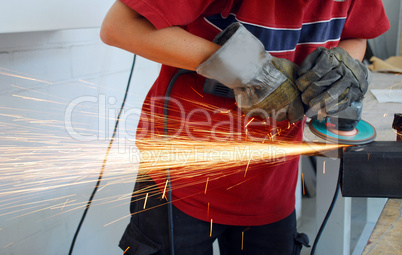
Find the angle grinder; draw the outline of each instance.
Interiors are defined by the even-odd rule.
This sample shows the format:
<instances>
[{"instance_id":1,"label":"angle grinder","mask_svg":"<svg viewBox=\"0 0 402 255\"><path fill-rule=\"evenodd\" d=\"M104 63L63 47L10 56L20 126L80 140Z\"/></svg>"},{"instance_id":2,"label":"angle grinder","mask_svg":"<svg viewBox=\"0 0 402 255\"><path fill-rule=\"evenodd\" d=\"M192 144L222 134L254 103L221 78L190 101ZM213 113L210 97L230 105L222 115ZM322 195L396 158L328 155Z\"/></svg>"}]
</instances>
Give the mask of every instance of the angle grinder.
<instances>
[{"instance_id":1,"label":"angle grinder","mask_svg":"<svg viewBox=\"0 0 402 255\"><path fill-rule=\"evenodd\" d=\"M332 142L353 145L359 145L373 142L376 136L376 130L371 124L361 119L362 104L361 100L353 103L350 106L343 110L332 115L326 115L319 112L318 115L313 117L309 123L309 128L313 134L323 139Z\"/></svg>"},{"instance_id":2,"label":"angle grinder","mask_svg":"<svg viewBox=\"0 0 402 255\"><path fill-rule=\"evenodd\" d=\"M334 114L329 115L319 112L318 115L314 116L309 123L309 128L313 134L325 140L335 143L339 143L353 145L365 144L374 141L376 134L376 130L371 124L361 119L362 105L363 105L361 101L355 101L350 106L343 110ZM222 97L234 98L233 90L220 83L215 80L210 79L206 79L204 86L204 92L207 93Z\"/></svg>"}]
</instances>

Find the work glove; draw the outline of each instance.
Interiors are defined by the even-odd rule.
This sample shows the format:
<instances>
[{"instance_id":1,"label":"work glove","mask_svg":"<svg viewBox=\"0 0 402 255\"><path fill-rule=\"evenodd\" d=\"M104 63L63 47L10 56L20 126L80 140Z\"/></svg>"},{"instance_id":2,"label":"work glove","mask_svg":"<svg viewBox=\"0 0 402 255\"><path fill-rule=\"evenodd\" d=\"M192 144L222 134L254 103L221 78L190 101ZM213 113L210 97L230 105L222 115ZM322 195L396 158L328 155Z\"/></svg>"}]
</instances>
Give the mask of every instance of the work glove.
<instances>
[{"instance_id":1,"label":"work glove","mask_svg":"<svg viewBox=\"0 0 402 255\"><path fill-rule=\"evenodd\" d=\"M297 65L285 59L276 58L267 53L262 43L247 30L244 26L239 23L233 23L216 37L214 42L222 46L218 51L197 67L196 72L204 76L216 80L228 87L234 90L235 99L242 112L251 116L271 117L278 121L287 119L292 123L302 119L304 115L304 109L300 97L300 93L295 84L297 76Z\"/></svg>"},{"instance_id":2,"label":"work glove","mask_svg":"<svg viewBox=\"0 0 402 255\"><path fill-rule=\"evenodd\" d=\"M297 86L302 93L301 97L303 102L309 109L306 113L307 116L312 117L316 115L320 110L326 115L358 120L360 119L363 98L371 81L371 73L366 66L358 60L351 57L344 49L337 47L330 49L319 47L305 58L298 70L299 77L296 81Z\"/></svg>"}]
</instances>

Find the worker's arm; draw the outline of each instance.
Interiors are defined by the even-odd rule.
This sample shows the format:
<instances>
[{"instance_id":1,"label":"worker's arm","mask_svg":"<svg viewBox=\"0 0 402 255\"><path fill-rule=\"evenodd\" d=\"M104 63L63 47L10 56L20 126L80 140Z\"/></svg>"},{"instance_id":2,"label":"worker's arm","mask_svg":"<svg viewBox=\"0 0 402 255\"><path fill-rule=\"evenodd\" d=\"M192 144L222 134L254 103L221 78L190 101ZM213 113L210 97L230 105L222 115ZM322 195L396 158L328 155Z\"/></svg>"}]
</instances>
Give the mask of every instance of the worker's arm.
<instances>
[{"instance_id":1,"label":"worker's arm","mask_svg":"<svg viewBox=\"0 0 402 255\"><path fill-rule=\"evenodd\" d=\"M145 18L118 0L113 5L107 14L103 22L101 30L101 39L106 44L120 48L139 55L156 62L172 66L189 70L193 70L215 52L219 49L219 45L197 36L191 34L179 27L169 27L158 30Z\"/></svg>"},{"instance_id":2,"label":"worker's arm","mask_svg":"<svg viewBox=\"0 0 402 255\"><path fill-rule=\"evenodd\" d=\"M193 35L182 29L174 26L161 29L157 29L145 18L121 2L117 0L106 16L101 31L101 38L105 43L134 53L154 61L171 66L191 70L195 70L201 75L216 80L233 89L238 106L246 113L255 114L266 111L265 117L271 116L279 120L288 119L294 123L302 118L304 114L298 91L293 82L296 71L290 61L274 59L267 53L261 42L239 23L235 23L220 33L220 38L216 44L200 37ZM280 93L283 96L275 96Z\"/></svg>"},{"instance_id":3,"label":"worker's arm","mask_svg":"<svg viewBox=\"0 0 402 255\"><path fill-rule=\"evenodd\" d=\"M343 40L339 42L338 47L340 47L347 51L351 57L352 57L361 61L363 60L365 53L366 49L367 41L366 39L354 38L353 39L349 39Z\"/></svg>"}]
</instances>

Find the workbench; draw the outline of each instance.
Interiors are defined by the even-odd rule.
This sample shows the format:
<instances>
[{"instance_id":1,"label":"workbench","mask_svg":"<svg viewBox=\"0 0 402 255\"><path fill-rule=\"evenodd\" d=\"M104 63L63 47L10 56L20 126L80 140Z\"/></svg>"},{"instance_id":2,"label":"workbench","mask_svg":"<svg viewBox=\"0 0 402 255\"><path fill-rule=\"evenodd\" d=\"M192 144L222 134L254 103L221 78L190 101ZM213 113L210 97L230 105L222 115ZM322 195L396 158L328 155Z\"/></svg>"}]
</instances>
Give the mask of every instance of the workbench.
<instances>
[{"instance_id":1,"label":"workbench","mask_svg":"<svg viewBox=\"0 0 402 255\"><path fill-rule=\"evenodd\" d=\"M372 233L362 254L365 255L384 255L388 254L393 255L402 254L402 199L389 199L386 204L380 216Z\"/></svg>"},{"instance_id":2,"label":"workbench","mask_svg":"<svg viewBox=\"0 0 402 255\"><path fill-rule=\"evenodd\" d=\"M400 218L402 210L400 200L387 200L387 198L365 198L365 203L364 210L361 217L366 221L355 246L351 248L352 214L352 198L348 197L344 197L340 194L316 250L316 254L341 254L346 255L351 254L355 255L366 254L401 254L402 230ZM392 128L394 113L402 113L402 104L391 102L379 103L375 96L370 90L373 89L388 90L391 96L394 90L402 90L402 75L378 73L373 73L373 80L365 97L362 118L374 126L377 132L376 141L396 141L396 133ZM339 170L340 160L328 154L328 157L317 157L316 204L316 227L318 231L330 204L334 193ZM311 134L306 127L305 136L305 140L315 142L322 142L323 140L318 139Z\"/></svg>"}]
</instances>

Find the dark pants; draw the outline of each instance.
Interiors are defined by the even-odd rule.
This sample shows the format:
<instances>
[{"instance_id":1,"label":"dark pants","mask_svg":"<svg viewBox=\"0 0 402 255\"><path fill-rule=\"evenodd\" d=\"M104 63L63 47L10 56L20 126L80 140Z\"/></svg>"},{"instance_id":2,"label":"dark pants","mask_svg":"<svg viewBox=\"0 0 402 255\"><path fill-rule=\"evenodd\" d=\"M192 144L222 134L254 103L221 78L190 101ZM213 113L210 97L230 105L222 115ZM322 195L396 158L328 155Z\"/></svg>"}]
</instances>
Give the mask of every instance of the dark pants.
<instances>
[{"instance_id":1,"label":"dark pants","mask_svg":"<svg viewBox=\"0 0 402 255\"><path fill-rule=\"evenodd\" d=\"M300 254L301 247L308 244L308 237L304 234L298 234L296 230L296 220L294 211L290 216L282 220L271 224L260 226L232 226L217 224L213 223L211 232L211 223L202 221L187 215L173 206L174 240L175 255L212 255L212 244L217 238L221 255L233 255L242 254L255 255L270 254L287 255ZM167 210L166 200L161 200L161 194L148 197L146 207L151 209L143 211L145 193L140 200L137 196L133 196L133 200L131 206L132 215L131 220L120 242L119 246L130 255L148 255L152 254L163 255L169 255L170 244L169 243ZM145 182L137 183L134 194L136 194L147 185L152 185L152 182Z\"/></svg>"}]
</instances>

